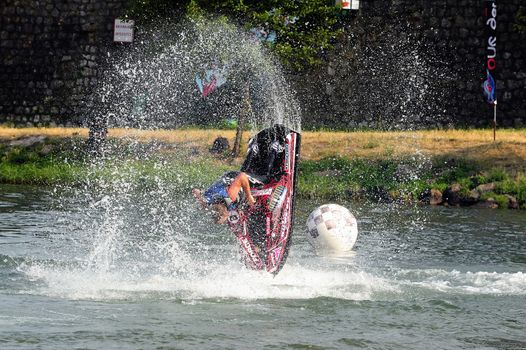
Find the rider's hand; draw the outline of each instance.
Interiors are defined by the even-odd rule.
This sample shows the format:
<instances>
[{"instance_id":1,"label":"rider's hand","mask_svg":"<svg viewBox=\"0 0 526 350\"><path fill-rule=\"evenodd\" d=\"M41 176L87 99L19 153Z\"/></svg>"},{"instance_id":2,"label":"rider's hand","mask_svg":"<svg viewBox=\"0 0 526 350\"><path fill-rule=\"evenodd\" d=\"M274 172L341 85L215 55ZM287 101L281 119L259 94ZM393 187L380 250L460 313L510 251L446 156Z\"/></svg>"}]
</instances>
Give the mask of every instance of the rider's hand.
<instances>
[{"instance_id":1,"label":"rider's hand","mask_svg":"<svg viewBox=\"0 0 526 350\"><path fill-rule=\"evenodd\" d=\"M256 202L253 196L252 195L248 195L250 196L247 196L247 201L250 206L254 206Z\"/></svg>"},{"instance_id":2,"label":"rider's hand","mask_svg":"<svg viewBox=\"0 0 526 350\"><path fill-rule=\"evenodd\" d=\"M204 199L203 198L201 190L194 188L193 190L192 188L192 193L195 198L198 202L203 208L206 207L206 204Z\"/></svg>"}]
</instances>

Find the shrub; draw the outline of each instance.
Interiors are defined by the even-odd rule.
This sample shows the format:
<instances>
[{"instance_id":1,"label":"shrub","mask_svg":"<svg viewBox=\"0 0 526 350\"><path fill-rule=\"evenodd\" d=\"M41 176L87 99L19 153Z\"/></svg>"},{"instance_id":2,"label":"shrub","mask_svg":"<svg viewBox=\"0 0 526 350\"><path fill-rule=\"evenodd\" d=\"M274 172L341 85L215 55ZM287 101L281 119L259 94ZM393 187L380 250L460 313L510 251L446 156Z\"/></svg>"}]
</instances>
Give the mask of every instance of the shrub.
<instances>
[{"instance_id":1,"label":"shrub","mask_svg":"<svg viewBox=\"0 0 526 350\"><path fill-rule=\"evenodd\" d=\"M472 187L474 188L482 184L485 184L490 182L486 176L482 174L478 174L472 177L471 178Z\"/></svg>"},{"instance_id":2,"label":"shrub","mask_svg":"<svg viewBox=\"0 0 526 350\"><path fill-rule=\"evenodd\" d=\"M498 203L499 208L503 208L504 209L508 208L508 205L509 201L507 196L499 194L497 194L494 196L494 200Z\"/></svg>"},{"instance_id":3,"label":"shrub","mask_svg":"<svg viewBox=\"0 0 526 350\"><path fill-rule=\"evenodd\" d=\"M33 163L39 161L39 157L37 153L21 148L15 147L7 151L1 160L11 164L18 164Z\"/></svg>"},{"instance_id":4,"label":"shrub","mask_svg":"<svg viewBox=\"0 0 526 350\"><path fill-rule=\"evenodd\" d=\"M444 182L432 182L430 186L432 189L436 189L440 191L441 192L443 192L448 188L449 184Z\"/></svg>"},{"instance_id":5,"label":"shrub","mask_svg":"<svg viewBox=\"0 0 526 350\"><path fill-rule=\"evenodd\" d=\"M469 178L479 172L479 165L473 162L462 160L456 160L454 162L450 161L454 164L448 164L448 162L441 162L439 166L435 165L435 167L441 168L446 167L446 170L442 172L439 178L440 182L444 182L449 184L456 183L460 183L463 178Z\"/></svg>"},{"instance_id":6,"label":"shrub","mask_svg":"<svg viewBox=\"0 0 526 350\"><path fill-rule=\"evenodd\" d=\"M504 195L495 193L496 192L487 192L482 195L480 199L483 200L493 199L498 204L499 208L508 208L508 202L509 202L508 198Z\"/></svg>"},{"instance_id":7,"label":"shrub","mask_svg":"<svg viewBox=\"0 0 526 350\"><path fill-rule=\"evenodd\" d=\"M509 179L509 176L505 169L501 168L493 168L495 169L491 169L489 173L487 178L488 182L499 182L504 181Z\"/></svg>"},{"instance_id":8,"label":"shrub","mask_svg":"<svg viewBox=\"0 0 526 350\"><path fill-rule=\"evenodd\" d=\"M518 201L522 208L526 208L526 177L522 176L517 180L516 187L516 191L515 195Z\"/></svg>"}]
</instances>

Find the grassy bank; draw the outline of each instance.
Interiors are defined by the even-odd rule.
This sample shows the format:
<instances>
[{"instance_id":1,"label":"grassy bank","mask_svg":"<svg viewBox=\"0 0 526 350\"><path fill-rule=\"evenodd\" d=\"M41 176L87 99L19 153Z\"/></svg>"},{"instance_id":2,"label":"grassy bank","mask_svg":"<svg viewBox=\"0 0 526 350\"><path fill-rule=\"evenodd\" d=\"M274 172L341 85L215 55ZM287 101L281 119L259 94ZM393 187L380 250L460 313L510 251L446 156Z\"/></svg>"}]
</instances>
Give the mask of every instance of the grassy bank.
<instances>
[{"instance_id":1,"label":"grassy bank","mask_svg":"<svg viewBox=\"0 0 526 350\"><path fill-rule=\"evenodd\" d=\"M424 160L420 163L412 159L351 160L340 157L336 158L327 158L317 161L302 161L302 171L299 182L301 195L310 198L318 198L337 199L343 196L354 198L367 198L380 201L421 202L430 203L433 195L440 195L434 204L441 204L465 206L475 205L505 208L509 207L526 209L526 177L521 172L512 174L505 169L500 167L484 168L482 164L471 161L437 158L431 161Z\"/></svg>"},{"instance_id":2,"label":"grassy bank","mask_svg":"<svg viewBox=\"0 0 526 350\"><path fill-rule=\"evenodd\" d=\"M467 205L481 204L492 207L526 207L526 130L501 130L497 135L497 142L492 142L492 134L490 130L391 132L303 132L301 169L298 192L301 197L330 199L345 198L371 198L375 200L414 202L438 202L434 204ZM218 135L234 139L234 131L196 129L147 131L116 129L110 130L110 153L120 155L104 164L91 165L83 151L87 129L34 128L22 129L0 128L0 182L43 184L86 182L87 176L111 179L116 176L115 166L132 173L139 179L161 178L165 181L178 183L183 190L195 185L204 186L225 170L239 167L242 159L229 160L210 156L207 150ZM27 146L23 140L40 137L39 141ZM437 191L442 197L437 200Z\"/></svg>"}]
</instances>

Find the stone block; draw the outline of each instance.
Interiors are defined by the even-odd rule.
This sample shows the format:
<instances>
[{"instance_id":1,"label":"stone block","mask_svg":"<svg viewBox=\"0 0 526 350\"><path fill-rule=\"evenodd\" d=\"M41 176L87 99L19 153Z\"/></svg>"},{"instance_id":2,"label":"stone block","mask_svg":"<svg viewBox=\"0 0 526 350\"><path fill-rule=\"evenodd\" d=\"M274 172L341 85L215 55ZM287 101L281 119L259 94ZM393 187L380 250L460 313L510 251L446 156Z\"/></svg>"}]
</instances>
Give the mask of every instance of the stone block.
<instances>
[{"instance_id":1,"label":"stone block","mask_svg":"<svg viewBox=\"0 0 526 350\"><path fill-rule=\"evenodd\" d=\"M492 198L488 198L487 200L481 201L476 204L475 207L480 208L493 209L497 209L498 207L498 203Z\"/></svg>"},{"instance_id":2,"label":"stone block","mask_svg":"<svg viewBox=\"0 0 526 350\"><path fill-rule=\"evenodd\" d=\"M521 87L521 85L522 85L520 81L512 80L508 80L507 79L506 84L509 90L513 90Z\"/></svg>"},{"instance_id":3,"label":"stone block","mask_svg":"<svg viewBox=\"0 0 526 350\"><path fill-rule=\"evenodd\" d=\"M16 14L16 7L12 6L3 5L6 6L3 9L2 14L7 16L8 17L12 16Z\"/></svg>"},{"instance_id":4,"label":"stone block","mask_svg":"<svg viewBox=\"0 0 526 350\"><path fill-rule=\"evenodd\" d=\"M439 205L443 203L443 196L441 192L439 190L435 189L431 189L430 193L429 202L430 205Z\"/></svg>"},{"instance_id":5,"label":"stone block","mask_svg":"<svg viewBox=\"0 0 526 350\"><path fill-rule=\"evenodd\" d=\"M4 48L5 49L14 48L15 46L15 45L13 40L3 40L1 41L0 42L0 47Z\"/></svg>"},{"instance_id":6,"label":"stone block","mask_svg":"<svg viewBox=\"0 0 526 350\"><path fill-rule=\"evenodd\" d=\"M81 69L81 75L85 77L88 77L93 75L93 73L92 69L85 67Z\"/></svg>"},{"instance_id":7,"label":"stone block","mask_svg":"<svg viewBox=\"0 0 526 350\"><path fill-rule=\"evenodd\" d=\"M51 88L54 89L58 89L64 86L64 82L61 80L53 80L51 83Z\"/></svg>"}]
</instances>

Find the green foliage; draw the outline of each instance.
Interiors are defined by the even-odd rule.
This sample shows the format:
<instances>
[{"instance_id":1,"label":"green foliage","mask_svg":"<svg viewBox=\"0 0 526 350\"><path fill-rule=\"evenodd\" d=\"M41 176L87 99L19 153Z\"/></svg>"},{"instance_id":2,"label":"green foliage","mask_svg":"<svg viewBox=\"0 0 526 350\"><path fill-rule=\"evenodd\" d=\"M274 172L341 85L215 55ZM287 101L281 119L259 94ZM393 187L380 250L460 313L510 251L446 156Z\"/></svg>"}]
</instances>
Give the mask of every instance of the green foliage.
<instances>
[{"instance_id":1,"label":"green foliage","mask_svg":"<svg viewBox=\"0 0 526 350\"><path fill-rule=\"evenodd\" d=\"M314 172L318 172L330 170L336 170L344 172L350 171L352 167L352 163L349 159L342 157L328 157L317 161L305 160L300 163L301 171L308 173Z\"/></svg>"},{"instance_id":2,"label":"green foliage","mask_svg":"<svg viewBox=\"0 0 526 350\"><path fill-rule=\"evenodd\" d=\"M214 125L215 127L216 128L220 130L236 130L237 128L237 120L235 119L223 119L219 121ZM247 125L245 125L245 129L246 131L249 126Z\"/></svg>"},{"instance_id":3,"label":"green foliage","mask_svg":"<svg viewBox=\"0 0 526 350\"><path fill-rule=\"evenodd\" d=\"M73 165L65 163L43 164L28 163L20 164L0 163L0 183L47 185L77 182L79 175L83 173L83 168L77 165Z\"/></svg>"},{"instance_id":4,"label":"green foliage","mask_svg":"<svg viewBox=\"0 0 526 350\"><path fill-rule=\"evenodd\" d=\"M467 197L470 190L483 183L493 182L497 184L493 192L485 193L481 199L493 198L502 208L507 208L509 199L506 195L510 195L516 198L521 208L526 208L526 176L522 175L512 177L501 167L482 172L480 166L474 163L456 161L453 165L439 161L432 170L420 173L418 178L399 174L404 169L411 168L415 160L389 157L379 160L351 159L344 157L330 157L319 160L303 160L300 164L298 187L298 195L305 198L334 199L361 198L366 197L394 199L404 201L413 201L429 190L434 188L444 192L452 183L460 183L462 190L461 196ZM138 183L147 187L160 180L168 184L173 184L177 191L188 191L193 187L205 188L222 173L233 168L229 165L219 163L216 159L203 156L191 160L183 154L169 154L161 153L138 159L137 152L139 145L131 145L113 140L109 140L110 145L120 150L119 156L99 163L95 167L83 161L74 142L54 144L50 151L50 142L28 147L10 147L0 144L0 182L10 183L47 185L61 183L77 184L99 179L106 180L109 184L121 178ZM148 146L144 145L146 151Z\"/></svg>"},{"instance_id":5,"label":"green foliage","mask_svg":"<svg viewBox=\"0 0 526 350\"><path fill-rule=\"evenodd\" d=\"M391 198L406 201L411 201L420 197L426 190L435 189L444 192L450 185L457 183L461 185L461 196L468 198L470 191L480 184L492 182L497 182L497 187L494 192L486 193L483 199L492 198L502 207L507 207L508 199L505 195L511 195L515 197L521 206L526 205L526 177L521 176L516 179L511 179L508 173L502 168L491 169L484 176L480 172L480 168L476 163L470 162L456 161L453 167L442 162L437 162L443 167L433 169L440 172L440 176L433 179L431 172L424 172L416 179L400 177L397 173L399 165L411 165L411 160L399 160L392 158L379 160L349 159L342 157L330 157L317 161L305 160L300 163L299 195L309 198L339 198L348 196L351 192L353 197L360 196L364 194L374 196L381 192L390 194Z\"/></svg>"},{"instance_id":6,"label":"green foliage","mask_svg":"<svg viewBox=\"0 0 526 350\"><path fill-rule=\"evenodd\" d=\"M181 16L186 12L190 2L189 0L129 0L125 16L125 18L137 20L140 23L145 23L153 21L157 19L166 18L173 18Z\"/></svg>"},{"instance_id":7,"label":"green foliage","mask_svg":"<svg viewBox=\"0 0 526 350\"><path fill-rule=\"evenodd\" d=\"M336 198L348 195L349 192L355 193L359 192L371 196L375 196L379 193L385 193L395 190L401 190L406 193L412 193L416 196L425 189L425 185L423 181L406 181L401 179L397 179L396 173L399 162L393 159L385 160L370 160L356 159L352 160L342 157L330 157L316 161L311 161L305 160L300 163L300 170L299 193L310 198L315 197L323 197Z\"/></svg>"},{"instance_id":8,"label":"green foliage","mask_svg":"<svg viewBox=\"0 0 526 350\"><path fill-rule=\"evenodd\" d=\"M5 145L0 145L0 182L4 183L25 184L39 184L46 185L58 183L65 183L74 182L81 172L81 167L66 162L65 158L73 156L73 150L60 152L60 148L53 140L46 140L46 142L24 147L21 146L9 147ZM60 153L60 157L56 154Z\"/></svg>"},{"instance_id":9,"label":"green foliage","mask_svg":"<svg viewBox=\"0 0 526 350\"><path fill-rule=\"evenodd\" d=\"M517 200L520 206L526 204L526 176L518 176L516 180L507 179L497 184L495 191L495 193L500 194L508 194L514 196Z\"/></svg>"},{"instance_id":10,"label":"green foliage","mask_svg":"<svg viewBox=\"0 0 526 350\"><path fill-rule=\"evenodd\" d=\"M348 159L340 157L330 157L317 161L302 161L300 164L300 174L298 184L298 191L299 195L308 198L324 198L331 199L344 198L349 190L355 185L350 178L345 176L350 170L352 165Z\"/></svg>"},{"instance_id":11,"label":"green foliage","mask_svg":"<svg viewBox=\"0 0 526 350\"><path fill-rule=\"evenodd\" d=\"M490 171L487 178L487 183L492 182L498 182L505 181L509 179L509 176L505 169L499 168L495 168Z\"/></svg>"},{"instance_id":12,"label":"green foliage","mask_svg":"<svg viewBox=\"0 0 526 350\"><path fill-rule=\"evenodd\" d=\"M335 178L332 176L322 176L312 173L302 173L299 178L298 183L298 193L301 197L310 198L340 199L345 198L350 188L350 183L339 177Z\"/></svg>"},{"instance_id":13,"label":"green foliage","mask_svg":"<svg viewBox=\"0 0 526 350\"><path fill-rule=\"evenodd\" d=\"M509 202L509 198L504 195L496 194L494 198L498 205L500 209L504 209L508 208Z\"/></svg>"},{"instance_id":14,"label":"green foliage","mask_svg":"<svg viewBox=\"0 0 526 350\"><path fill-rule=\"evenodd\" d=\"M443 193L449 186L451 184L449 184L445 182L439 181L434 181L436 182L432 182L429 187L435 189L436 189Z\"/></svg>"},{"instance_id":15,"label":"green foliage","mask_svg":"<svg viewBox=\"0 0 526 350\"><path fill-rule=\"evenodd\" d=\"M323 53L332 47L332 43L342 31L340 12L335 6L327 4L326 0L308 0L298 1L292 0L276 1L235 1L229 0L213 1L199 0L200 7L206 8L212 13L217 12L229 15L234 18L248 29L253 27L260 28L266 31L275 31L277 36L275 43L266 43L270 48L275 51L287 66L298 70L321 63Z\"/></svg>"},{"instance_id":16,"label":"green foliage","mask_svg":"<svg viewBox=\"0 0 526 350\"><path fill-rule=\"evenodd\" d=\"M497 184L496 191L497 193L504 194L515 194L518 192L519 186L519 182L511 181L512 180L507 180Z\"/></svg>"},{"instance_id":17,"label":"green foliage","mask_svg":"<svg viewBox=\"0 0 526 350\"><path fill-rule=\"evenodd\" d=\"M476 163L460 160L456 160L454 164L449 164L446 162L439 162L434 166L438 169L443 170L438 180L445 183L451 184L455 183L460 182L465 178L469 178L476 175L479 171L479 167Z\"/></svg>"},{"instance_id":18,"label":"green foliage","mask_svg":"<svg viewBox=\"0 0 526 350\"><path fill-rule=\"evenodd\" d=\"M518 179L517 184L517 189L515 194L517 199L521 205L521 207L526 205L526 177L524 176L523 176Z\"/></svg>"},{"instance_id":19,"label":"green foliage","mask_svg":"<svg viewBox=\"0 0 526 350\"><path fill-rule=\"evenodd\" d=\"M4 163L13 164L38 163L39 165L48 161L50 157L42 154L42 146L40 145L36 147L2 147L0 150L0 162Z\"/></svg>"},{"instance_id":20,"label":"green foliage","mask_svg":"<svg viewBox=\"0 0 526 350\"><path fill-rule=\"evenodd\" d=\"M481 199L484 200L492 199L497 203L499 208L503 209L508 208L509 199L505 195L494 193L496 192L487 192L481 196Z\"/></svg>"},{"instance_id":21,"label":"green foliage","mask_svg":"<svg viewBox=\"0 0 526 350\"><path fill-rule=\"evenodd\" d=\"M421 196L425 191L430 189L430 188L429 184L424 180L420 179L418 180L410 181L410 182L403 184L401 184L400 188L402 193L404 193L411 194L412 198L417 198Z\"/></svg>"},{"instance_id":22,"label":"green foliage","mask_svg":"<svg viewBox=\"0 0 526 350\"><path fill-rule=\"evenodd\" d=\"M467 177L462 177L457 179L456 183L460 184L461 188L461 194L467 194L472 187L472 183L471 178Z\"/></svg>"},{"instance_id":23,"label":"green foliage","mask_svg":"<svg viewBox=\"0 0 526 350\"><path fill-rule=\"evenodd\" d=\"M471 178L472 186L473 187L477 187L478 185L485 184L490 182L487 177L483 174L476 174Z\"/></svg>"},{"instance_id":24,"label":"green foliage","mask_svg":"<svg viewBox=\"0 0 526 350\"><path fill-rule=\"evenodd\" d=\"M335 40L343 30L343 23L346 17L340 16L341 10L324 0L304 0L300 1L292 0L251 1L235 0L189 0L185 1L163 0L131 0L125 17L137 19L139 23L146 23L161 18L181 18L185 16L193 19L207 17L221 17L226 22L226 17L248 29L259 28L265 31L275 31L277 36L274 43L266 42L265 45L278 54L286 66L298 70L321 63L323 54L332 47Z\"/></svg>"}]
</instances>

